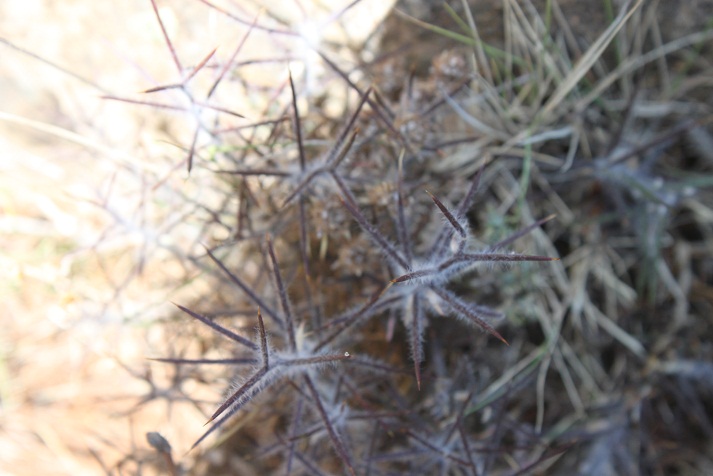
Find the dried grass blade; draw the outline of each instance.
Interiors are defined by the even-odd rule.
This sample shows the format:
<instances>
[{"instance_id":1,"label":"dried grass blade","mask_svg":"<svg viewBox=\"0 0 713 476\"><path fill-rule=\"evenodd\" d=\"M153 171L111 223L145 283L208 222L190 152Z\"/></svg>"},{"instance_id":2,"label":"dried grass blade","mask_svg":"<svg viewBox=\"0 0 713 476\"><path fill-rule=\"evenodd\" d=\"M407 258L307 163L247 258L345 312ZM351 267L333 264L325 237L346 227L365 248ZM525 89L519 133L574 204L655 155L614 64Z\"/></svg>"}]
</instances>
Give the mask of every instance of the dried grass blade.
<instances>
[{"instance_id":1,"label":"dried grass blade","mask_svg":"<svg viewBox=\"0 0 713 476\"><path fill-rule=\"evenodd\" d=\"M634 6L627 12L629 2L626 3L617 17L611 24L590 47L584 55L559 85L546 104L545 104L540 113L542 117L547 117L561 102L578 83L583 76L587 73L604 52L607 47L628 20L640 6L644 0L638 0Z\"/></svg>"}]
</instances>

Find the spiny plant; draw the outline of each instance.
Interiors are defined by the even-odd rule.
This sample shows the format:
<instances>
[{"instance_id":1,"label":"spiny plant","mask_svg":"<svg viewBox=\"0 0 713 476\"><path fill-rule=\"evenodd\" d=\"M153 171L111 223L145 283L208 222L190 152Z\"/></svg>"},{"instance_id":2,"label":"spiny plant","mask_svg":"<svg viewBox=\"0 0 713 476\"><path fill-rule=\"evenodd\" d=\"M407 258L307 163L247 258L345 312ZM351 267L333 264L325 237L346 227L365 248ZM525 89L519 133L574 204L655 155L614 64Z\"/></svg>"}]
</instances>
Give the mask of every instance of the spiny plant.
<instances>
[{"instance_id":1,"label":"spiny plant","mask_svg":"<svg viewBox=\"0 0 713 476\"><path fill-rule=\"evenodd\" d=\"M237 383L209 419L210 428L194 443L194 449L219 429L239 428L247 413L280 418L269 435L243 427L254 441L257 469L288 474L326 474L342 470L352 474L453 474L528 473L571 446L562 442L596 439L594 432L576 427L606 393L601 377L609 384L601 364L580 358L573 347L601 346L581 337L580 311L639 360L648 350L616 319L619 303L629 294L625 278L615 272L605 275L608 288L621 283L608 316L593 304L591 293L573 278L572 263L550 263L556 280L537 280L543 295L535 299L521 286L510 292L492 269L517 262L557 262L555 241L541 231L558 209L569 227L577 224L576 215L559 195L570 196L559 178L579 174L617 185L632 182L661 199L652 177L637 171L622 175L616 160L590 160L594 141L586 134L587 114L607 85L628 74L627 68L606 72L605 52L642 5L625 6L588 50L582 52L558 15L559 34L527 4L506 1L505 13L515 31L501 51L482 42L464 1L465 21L449 10L464 35L449 35L472 48L470 71L449 52L441 63L455 66L455 81L443 81L445 73L425 79L405 74L403 85L384 94L372 74L383 57L356 69L317 47L315 51L332 72L323 80L347 91L344 111L338 119L318 113L320 101L306 96L289 67L267 120L248 125L253 134L229 141L222 133L212 136L222 147L202 148L193 140L187 159L213 172L237 204L221 208L215 220L229 230L229 238L215 239L206 253L220 273L258 313L256 339L249 339L182 305L179 309L235 342L236 357L220 360L159 358L175 365L223 363L237 376ZM482 208L499 217L511 214L514 225L490 244L479 241L470 229L484 221L475 200L481 182L489 183ZM484 298L487 290L520 301L517 321L503 322L506 313L491 306L500 297ZM202 2L253 30L276 31L211 4ZM527 236L544 252L531 254L509 251ZM459 332L460 325L441 316L451 316L494 337ZM571 251L562 241L593 241L560 229L559 250ZM458 404L444 404L444 394L468 395ZM201 64L204 71L225 69L210 58ZM239 127L221 128L221 115L210 131L237 131ZM462 364L470 378L453 377ZM300 112L301 101L309 104L309 113ZM256 244L268 233L265 250ZM553 391L551 374L560 377ZM230 256L242 251L236 263ZM508 408L508 398L518 403Z\"/></svg>"},{"instance_id":2,"label":"spiny plant","mask_svg":"<svg viewBox=\"0 0 713 476\"><path fill-rule=\"evenodd\" d=\"M314 381L313 369L350 358L350 353L332 354L323 351L315 351L314 345L299 327L305 324L295 318L279 268L271 238L266 240L274 280L281 307L281 314L265 304L262 299L255 295L208 250L208 255L220 266L230 279L266 310L272 321L280 331L281 338L286 341L286 350L279 351L271 347L259 307L257 312L258 330L257 343L238 334L191 310L179 305L179 309L225 336L246 350L253 356L235 359L205 360L162 358L157 360L170 363L193 364L218 363L228 365L254 365L254 371L243 378L237 387L209 418L207 424L211 424L210 428L194 443L194 447L201 443L206 437L222 426L238 411L279 380L288 378L293 382L302 379L300 391L306 392L321 417L325 429L337 453L350 473L354 474L353 466L339 434L331 421Z\"/></svg>"},{"instance_id":3,"label":"spiny plant","mask_svg":"<svg viewBox=\"0 0 713 476\"><path fill-rule=\"evenodd\" d=\"M507 342L488 321L503 318L502 313L487 306L468 303L448 289L448 283L455 276L475 266L502 263L528 261L552 261L558 258L497 252L554 217L547 217L481 251L474 252L468 249L468 242L471 237L466 215L473 202L482 170L475 176L468 191L454 214L434 195L427 192L445 219L443 226L426 253L424 260L414 256L413 244L415 237L411 237L407 222L402 185L400 177L397 186L397 215L394 220L396 224L399 247L392 245L387 237L376 227L369 223L356 204L356 200L347 188L342 188L344 205L357 222L381 250L398 276L391 280L384 293L396 284L394 291L403 309L402 317L409 331L411 352L417 384L420 390L421 383L420 366L423 359L422 341L427 322L426 318L427 312L442 314L444 306L449 308L458 318L484 330L506 344ZM354 322L346 322L339 330L344 330Z\"/></svg>"},{"instance_id":4,"label":"spiny plant","mask_svg":"<svg viewBox=\"0 0 713 476\"><path fill-rule=\"evenodd\" d=\"M267 159L274 167L244 167L247 158L226 148L212 156L213 171L224 178L237 177L241 190L251 190L239 200L252 208L241 209L239 216L252 237L265 232L276 234L284 244L299 249L302 283L302 298L295 309L277 259L272 239L267 238L265 265L274 289L241 277L213 249L206 252L224 275L258 310L257 339L249 339L180 304L179 309L233 341L238 349L233 358L218 359L165 357L155 360L176 365L225 364L239 374L236 386L208 419L209 428L194 442L194 448L244 410L271 396L267 388L294 389L291 421L275 435L277 442L262 448L267 462L276 455L288 475L298 465L311 474L318 474L329 466L321 441L327 440L347 473L374 471L383 464L387 442L378 433L372 436L373 443L367 446L359 435L365 422L373 422L376 431L394 427L396 420L415 418L405 401L396 415L387 416L369 401L377 390L364 383L367 378L383 386L383 375L401 375L400 366L381 361L380 355L350 357L351 350L332 354L328 348L349 348L367 340L361 330L380 315L400 316L409 331L408 343L418 391L422 389L421 367L425 357L423 346L429 314L451 313L506 342L490 322L503 316L501 312L465 301L449 288L449 281L480 264L553 260L549 257L502 252L515 240L548 221L544 219L479 252L472 246L467 214L474 201L481 174L475 174L455 213L428 191L444 221L432 244L420 238L418 229L434 219L430 210L409 211L404 164L415 164L427 158L417 150L423 140L411 137L411 130L399 127L395 112L375 90L358 87L340 67L321 52L323 58L358 97L357 104L326 153L312 161L306 142L304 120L298 109L298 92L290 73L293 133L297 159L296 167L285 160ZM345 300L334 315L323 309L336 307L324 288L330 275L313 276L311 210L337 198L342 210L332 210L325 233L334 241L334 226L349 227L349 215L361 229L360 234L374 241L387 262L382 270L373 269L371 284L353 270L344 276L360 284L365 291ZM379 217L394 226L397 244L368 217L363 204L366 193L378 193L373 186L395 189L395 215L388 218L389 200L382 196ZM354 166L361 161L372 162L378 146L388 154L399 153L399 161L384 160L385 174ZM339 362L351 371L335 380L323 378L316 369ZM154 87L149 93L181 88L201 69L209 66L212 53L176 85ZM409 174L409 188L439 188L447 179L429 183L428 175ZM443 469L452 461L476 471L474 461L431 451ZM424 118L434 114L447 102L438 98L422 109ZM188 150L188 166L203 155L194 138ZM286 133L279 120L273 122L273 137ZM407 441L424 441L415 430L406 430ZM268 155L285 153L268 141ZM354 400L367 409L360 414L348 402ZM279 351L269 343L268 334L284 347ZM256 183L270 193L257 198ZM271 333L266 330L263 314L270 319ZM245 240L240 222L236 239ZM297 227L297 238L283 232ZM371 252L368 260L374 260L379 254ZM211 89L224 77L222 72Z\"/></svg>"},{"instance_id":5,"label":"spiny plant","mask_svg":"<svg viewBox=\"0 0 713 476\"><path fill-rule=\"evenodd\" d=\"M498 252L551 218L544 219L516 233L481 252L471 252L468 246L469 232L466 215L474 199L480 180L480 173L475 175L466 194L454 215L434 194L430 197L446 220L428 252L431 260L418 260L414 255L414 241L407 226L402 174L398 173L396 226L399 239L399 249L375 226L367 220L357 203L357 199L336 166L348 154L356 136L355 131L349 131L368 97L368 91L361 99L347 127L340 135L325 162L306 174L303 159L297 183L284 201L284 206L303 194L311 182L321 174L329 174L340 192L343 206L389 260L389 266L397 275L361 304L334 318L325 318L323 328L309 329L311 319L296 318L277 260L271 238L267 240L267 255L280 311L275 310L259 293L233 272L209 250L208 255L241 291L271 318L287 348L287 353L279 353L269 348L261 312L258 312L259 344L255 343L182 306L181 310L228 337L258 356L216 361L165 358L159 360L172 363L221 363L231 365L258 365L253 372L241 378L239 385L209 419L211 426L195 443L194 448L278 379L288 379L316 409L321 418L321 423L337 454L348 471L354 473L355 464L338 431L313 381L312 368L347 358L349 354L327 354L327 346L344 345L354 340L353 329L379 314L398 307L410 333L410 345L417 385L421 389L422 343L426 326L426 312L441 311L445 305L458 317L485 330L505 342L504 338L487 322L502 315L488 306L469 304L446 287L453 276L479 264L525 261L550 261L557 258ZM292 83L295 128L301 160L305 156L301 142L301 128L294 87ZM308 234L304 211L300 207L298 216L301 240ZM390 368L372 361L355 361L370 370ZM283 176L275 172L260 170L254 175ZM293 426L302 427L301 415L296 415ZM295 454L292 450L285 464L290 468ZM229 172L241 175L252 173L244 170Z\"/></svg>"}]
</instances>

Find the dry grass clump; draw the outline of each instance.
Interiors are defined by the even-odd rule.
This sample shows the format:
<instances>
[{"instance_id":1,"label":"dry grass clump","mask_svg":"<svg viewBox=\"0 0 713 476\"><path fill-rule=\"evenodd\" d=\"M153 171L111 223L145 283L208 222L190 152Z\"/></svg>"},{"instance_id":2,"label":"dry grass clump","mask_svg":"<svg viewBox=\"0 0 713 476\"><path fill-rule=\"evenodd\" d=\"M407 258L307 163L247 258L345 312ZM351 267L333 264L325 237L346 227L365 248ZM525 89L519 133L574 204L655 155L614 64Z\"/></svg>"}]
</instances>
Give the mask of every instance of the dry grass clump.
<instances>
[{"instance_id":1,"label":"dry grass clump","mask_svg":"<svg viewBox=\"0 0 713 476\"><path fill-rule=\"evenodd\" d=\"M277 11L201 0L195 4L235 29L225 45L206 44L191 66L160 5L150 2L176 77L142 87L139 94L104 92L104 99L147 109L176 111L189 126L173 139L182 152L169 173L142 180L143 192L166 193L160 229L140 228L145 256L174 255L176 284L194 292L170 297L180 312L148 320L143 312L119 312L129 325L146 321L153 363L143 366L118 362L144 389L119 414L140 421L146 408L184 409L207 422L204 429L169 413L166 426L150 428L147 439L124 449L121 461L103 464L108 474L147 470L184 474L643 474L694 474L711 465L710 331L713 235L710 76L710 22L697 22L681 35L657 2L602 3L607 17L599 29L582 23L588 13L575 3L549 1L540 6L507 0L497 4L503 31L487 32L467 1L445 5L436 19L396 7L382 43L336 35L332 27L351 33L362 4L358 1L330 13L304 12L305 22L289 22ZM410 70L421 44L406 39L417 29L446 48L428 60L429 69ZM278 44L284 55L246 58L251 42ZM149 272L150 261L138 260L135 273ZM121 235L109 227L100 244ZM179 234L180 246L165 240ZM135 210L146 212L144 197Z\"/></svg>"}]
</instances>

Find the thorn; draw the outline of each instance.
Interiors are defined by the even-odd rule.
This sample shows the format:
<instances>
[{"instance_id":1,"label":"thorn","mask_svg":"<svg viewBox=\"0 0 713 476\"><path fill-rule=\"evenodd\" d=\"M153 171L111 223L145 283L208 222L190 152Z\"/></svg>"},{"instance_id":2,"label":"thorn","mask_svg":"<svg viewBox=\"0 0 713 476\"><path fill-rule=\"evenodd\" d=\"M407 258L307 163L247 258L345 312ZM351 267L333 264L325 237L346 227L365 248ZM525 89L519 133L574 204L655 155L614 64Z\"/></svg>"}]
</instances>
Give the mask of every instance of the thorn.
<instances>
[{"instance_id":1,"label":"thorn","mask_svg":"<svg viewBox=\"0 0 713 476\"><path fill-rule=\"evenodd\" d=\"M260 340L260 345L263 356L263 360L264 360L263 364L267 366L267 359L269 354L267 348L267 338L265 330L264 323L261 313L260 307L258 305L258 310L257 314L259 330Z\"/></svg>"},{"instance_id":2,"label":"thorn","mask_svg":"<svg viewBox=\"0 0 713 476\"><path fill-rule=\"evenodd\" d=\"M176 84L163 85L154 87L140 91L140 93L146 94L151 93L162 91L164 90L180 88L184 86L182 83L174 83Z\"/></svg>"},{"instance_id":3,"label":"thorn","mask_svg":"<svg viewBox=\"0 0 713 476\"><path fill-rule=\"evenodd\" d=\"M498 332L493 330L492 333L492 334L502 342L508 346L510 346L506 339L503 338Z\"/></svg>"},{"instance_id":4,"label":"thorn","mask_svg":"<svg viewBox=\"0 0 713 476\"><path fill-rule=\"evenodd\" d=\"M189 75L182 81L182 85L184 85L198 73L208 62L213 56L216 52L218 48L216 47L196 66L193 69Z\"/></svg>"},{"instance_id":5,"label":"thorn","mask_svg":"<svg viewBox=\"0 0 713 476\"><path fill-rule=\"evenodd\" d=\"M374 302L383 296L394 283L395 285L395 282L393 280L387 284L379 293L373 301Z\"/></svg>"}]
</instances>

